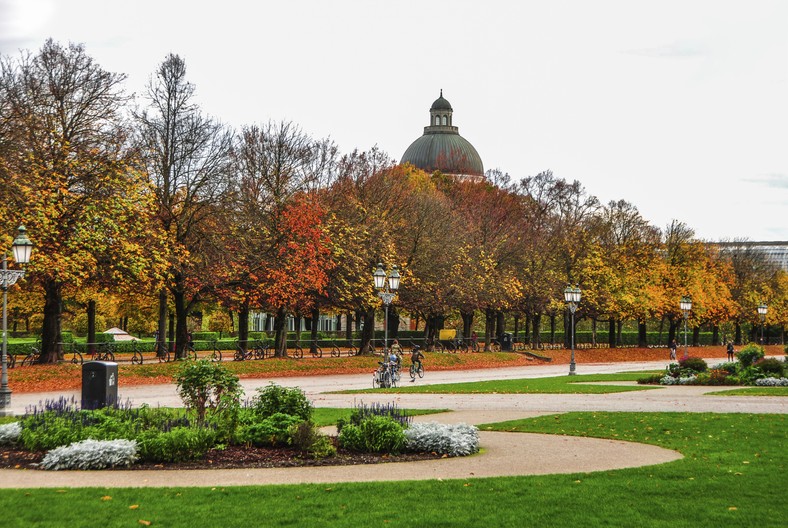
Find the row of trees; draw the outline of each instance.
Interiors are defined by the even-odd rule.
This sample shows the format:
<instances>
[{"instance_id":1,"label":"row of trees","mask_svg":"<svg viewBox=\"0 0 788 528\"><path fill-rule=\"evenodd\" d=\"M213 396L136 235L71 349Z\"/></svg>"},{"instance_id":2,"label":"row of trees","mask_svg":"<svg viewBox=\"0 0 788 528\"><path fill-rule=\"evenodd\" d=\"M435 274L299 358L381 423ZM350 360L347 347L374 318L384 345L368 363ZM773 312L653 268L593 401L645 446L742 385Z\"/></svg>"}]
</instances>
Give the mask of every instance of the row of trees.
<instances>
[{"instance_id":1,"label":"row of trees","mask_svg":"<svg viewBox=\"0 0 788 528\"><path fill-rule=\"evenodd\" d=\"M552 320L564 310L562 291L566 284L580 284L584 293L578 317L608 322L611 343L623 320L636 320L645 343L646 320L669 320L671 339L681 318L677 299L686 294L693 296L692 326L752 321L757 303L769 300L769 323L784 325L787 314L788 278L761 254L743 247L723 251L697 240L689 227L675 221L663 231L651 225L626 201L602 204L579 184L558 178L549 171L515 181L501 171L489 171L484 181L470 181L397 164L378 148L342 154L330 139L314 139L290 122L252 124L233 130L201 112L182 57L169 54L156 70L143 97L136 101L123 93L124 76L103 70L78 44L65 46L49 40L39 52L0 59L0 177L3 189L0 225L26 224L37 248L27 276L30 293L18 294L19 314L40 307L44 311L41 362L54 362L60 355L60 325L65 301L85 308L90 322L98 293L110 291L121 298L127 313L142 309L158 297L158 334L163 343L168 309L175 311L176 355L182 357L187 335L187 317L198 306L215 302L238 315L240 341L246 340L249 310L261 309L275 315L277 355L285 355L285 322L288 315L316 318L322 312L355 314L363 323L362 348L371 339L378 300L370 276L377 262L401 267L403 280L392 319L402 310L426 323L428 335L440 328L446 315L458 314L468 336L477 314L483 315L488 339L509 313L522 320L536 341L545 316ZM0 233L0 247L9 247L12 233Z\"/></svg>"}]
</instances>

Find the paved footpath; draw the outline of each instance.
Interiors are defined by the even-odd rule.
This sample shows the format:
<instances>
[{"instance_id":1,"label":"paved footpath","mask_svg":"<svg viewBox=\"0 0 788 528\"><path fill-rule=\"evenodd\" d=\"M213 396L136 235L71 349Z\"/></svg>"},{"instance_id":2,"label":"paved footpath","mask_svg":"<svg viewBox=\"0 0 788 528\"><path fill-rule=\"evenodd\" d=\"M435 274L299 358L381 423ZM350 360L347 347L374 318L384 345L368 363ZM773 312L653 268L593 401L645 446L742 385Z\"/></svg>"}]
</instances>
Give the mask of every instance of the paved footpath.
<instances>
[{"instance_id":1,"label":"paved footpath","mask_svg":"<svg viewBox=\"0 0 788 528\"><path fill-rule=\"evenodd\" d=\"M61 471L57 472L0 470L0 488L52 487L221 486L354 481L448 479L598 471L663 463L682 458L679 453L654 446L610 440L535 434L480 432L483 454L430 461L372 465L295 468L168 471ZM247 396L272 381L285 386L300 386L317 407L351 407L359 402L395 402L402 408L445 408L453 412L417 418L424 421L479 424L570 411L697 412L788 413L788 401L782 397L703 396L707 392L725 390L720 387L663 387L649 390L597 395L581 394L486 394L464 395L416 394L330 394L333 391L371 387L371 374L242 380ZM567 374L567 365L546 364L511 368L429 372L415 383L426 384L501 379L546 377ZM136 404L174 406L181 405L173 384L148 386L120 387L119 396ZM578 374L584 374L663 369L664 361L578 365ZM71 393L13 394L11 411L20 414L29 406L64 395L79 398L79 391ZM709 359L709 364L718 363L719 359Z\"/></svg>"}]
</instances>

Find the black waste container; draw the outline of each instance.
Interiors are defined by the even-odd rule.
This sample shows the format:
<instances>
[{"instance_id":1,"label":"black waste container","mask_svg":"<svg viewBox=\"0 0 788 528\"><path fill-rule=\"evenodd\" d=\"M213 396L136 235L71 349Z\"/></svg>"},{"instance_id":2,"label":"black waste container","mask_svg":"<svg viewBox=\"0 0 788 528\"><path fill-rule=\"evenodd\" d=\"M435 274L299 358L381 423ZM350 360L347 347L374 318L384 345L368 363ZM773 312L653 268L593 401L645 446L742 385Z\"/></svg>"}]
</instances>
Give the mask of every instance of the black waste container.
<instances>
[{"instance_id":1,"label":"black waste container","mask_svg":"<svg viewBox=\"0 0 788 528\"><path fill-rule=\"evenodd\" d=\"M115 362L103 361L90 361L84 363L82 367L82 409L95 409L113 405L117 402L118 370L118 364Z\"/></svg>"},{"instance_id":2,"label":"black waste container","mask_svg":"<svg viewBox=\"0 0 788 528\"><path fill-rule=\"evenodd\" d=\"M502 333L500 337L500 343L502 351L512 351L512 333Z\"/></svg>"}]
</instances>

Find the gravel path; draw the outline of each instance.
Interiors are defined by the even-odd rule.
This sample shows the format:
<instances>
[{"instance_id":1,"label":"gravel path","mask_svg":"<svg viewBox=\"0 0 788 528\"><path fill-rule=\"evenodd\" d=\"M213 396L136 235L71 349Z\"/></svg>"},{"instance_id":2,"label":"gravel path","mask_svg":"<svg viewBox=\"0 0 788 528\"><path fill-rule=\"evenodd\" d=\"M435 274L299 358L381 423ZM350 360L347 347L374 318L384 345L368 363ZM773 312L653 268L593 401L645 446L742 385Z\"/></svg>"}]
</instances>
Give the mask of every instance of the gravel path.
<instances>
[{"instance_id":1,"label":"gravel path","mask_svg":"<svg viewBox=\"0 0 788 528\"><path fill-rule=\"evenodd\" d=\"M272 469L123 471L56 472L0 470L0 488L71 487L212 486L379 481L386 480L458 479L503 476L589 472L665 463L681 458L680 453L649 445L601 439L518 433L480 432L483 454L429 461L370 465ZM446 408L454 412L418 417L422 421L480 424L571 411L696 412L788 413L788 401L779 397L703 396L707 392L721 390L716 387L666 387L650 390L598 395L557 394L537 395L486 394L482 395L396 394L326 394L331 391L369 387L370 375L347 376L283 378L273 380L242 380L248 396L270 381L285 385L302 387L316 406L349 407L362 400L366 403L395 401L402 408ZM439 383L488 379L510 379L554 376L566 373L566 365L535 365L524 367L470 371L449 371L430 373L418 383ZM178 405L180 401L172 384L120 388L120 396L137 404ZM583 374L665 368L662 362L583 365ZM64 393L13 395L11 410L19 414L29 405L58 397Z\"/></svg>"}]
</instances>

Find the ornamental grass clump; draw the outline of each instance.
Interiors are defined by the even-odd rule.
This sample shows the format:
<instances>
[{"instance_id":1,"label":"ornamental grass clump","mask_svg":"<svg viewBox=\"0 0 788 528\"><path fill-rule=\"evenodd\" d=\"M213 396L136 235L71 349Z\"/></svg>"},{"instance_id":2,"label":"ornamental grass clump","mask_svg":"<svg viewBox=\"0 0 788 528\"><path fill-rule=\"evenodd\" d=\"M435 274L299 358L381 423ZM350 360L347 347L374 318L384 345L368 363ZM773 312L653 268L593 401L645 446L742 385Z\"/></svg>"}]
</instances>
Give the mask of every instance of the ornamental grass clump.
<instances>
[{"instance_id":1,"label":"ornamental grass clump","mask_svg":"<svg viewBox=\"0 0 788 528\"><path fill-rule=\"evenodd\" d=\"M65 470L72 469L87 470L102 469L110 467L128 467L137 460L137 442L127 440L98 440L89 439L53 449L46 453L41 463L42 468L52 470Z\"/></svg>"},{"instance_id":2,"label":"ornamental grass clump","mask_svg":"<svg viewBox=\"0 0 788 528\"><path fill-rule=\"evenodd\" d=\"M427 422L425 423L415 423L405 430L406 446L408 450L418 452L431 452L453 456L466 456L479 452L479 439L478 428L463 423L459 424L442 424L435 422Z\"/></svg>"},{"instance_id":3,"label":"ornamental grass clump","mask_svg":"<svg viewBox=\"0 0 788 528\"><path fill-rule=\"evenodd\" d=\"M18 443L22 432L22 427L20 422L13 422L0 425L0 445L14 445Z\"/></svg>"}]
</instances>

